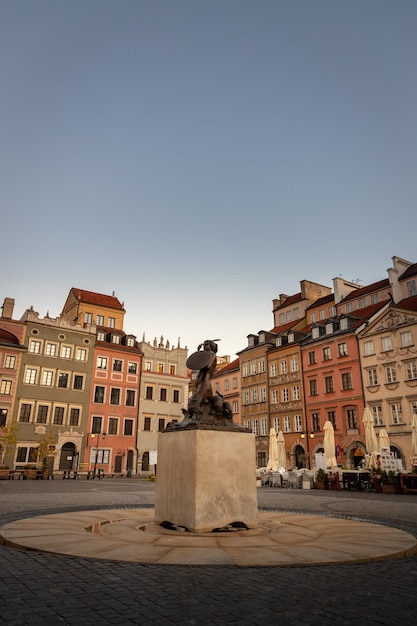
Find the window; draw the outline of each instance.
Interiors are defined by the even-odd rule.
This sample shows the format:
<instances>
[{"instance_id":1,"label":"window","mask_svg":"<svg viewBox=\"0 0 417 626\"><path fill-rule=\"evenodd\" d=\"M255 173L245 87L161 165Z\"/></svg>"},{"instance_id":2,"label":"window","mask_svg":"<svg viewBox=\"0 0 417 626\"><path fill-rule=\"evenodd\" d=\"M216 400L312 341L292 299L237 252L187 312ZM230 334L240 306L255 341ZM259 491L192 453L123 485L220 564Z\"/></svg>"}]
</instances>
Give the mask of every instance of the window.
<instances>
[{"instance_id":1,"label":"window","mask_svg":"<svg viewBox=\"0 0 417 626\"><path fill-rule=\"evenodd\" d=\"M169 366L170 374L171 375L175 375L176 373L176 369L175 365L170 364L172 365Z\"/></svg>"},{"instance_id":2,"label":"window","mask_svg":"<svg viewBox=\"0 0 417 626\"><path fill-rule=\"evenodd\" d=\"M282 325L283 324L285 320L285 316L284 313L280 313L278 318L279 322L279 325Z\"/></svg>"},{"instance_id":3,"label":"window","mask_svg":"<svg viewBox=\"0 0 417 626\"><path fill-rule=\"evenodd\" d=\"M146 389L146 399L152 400L153 398L153 387L147 386Z\"/></svg>"},{"instance_id":4,"label":"window","mask_svg":"<svg viewBox=\"0 0 417 626\"><path fill-rule=\"evenodd\" d=\"M111 337L111 342L114 344L120 344L121 339L119 334L112 334Z\"/></svg>"},{"instance_id":5,"label":"window","mask_svg":"<svg viewBox=\"0 0 417 626\"><path fill-rule=\"evenodd\" d=\"M36 422L39 423L46 424L47 422L48 410L48 406L46 405L39 405L38 408Z\"/></svg>"},{"instance_id":6,"label":"window","mask_svg":"<svg viewBox=\"0 0 417 626\"><path fill-rule=\"evenodd\" d=\"M388 351L392 350L392 344L391 337L389 336L385 337L384 336L381 340L382 346L382 351Z\"/></svg>"},{"instance_id":7,"label":"window","mask_svg":"<svg viewBox=\"0 0 417 626\"><path fill-rule=\"evenodd\" d=\"M83 390L84 382L84 376L82 375L74 375L74 379L73 388L75 390Z\"/></svg>"},{"instance_id":8,"label":"window","mask_svg":"<svg viewBox=\"0 0 417 626\"><path fill-rule=\"evenodd\" d=\"M118 433L118 418L113 417L109 417L108 424L108 434L111 435L117 435Z\"/></svg>"},{"instance_id":9,"label":"window","mask_svg":"<svg viewBox=\"0 0 417 626\"><path fill-rule=\"evenodd\" d=\"M96 386L95 389L94 398L94 402L97 403L104 403L105 391L105 387L103 386Z\"/></svg>"},{"instance_id":10,"label":"window","mask_svg":"<svg viewBox=\"0 0 417 626\"><path fill-rule=\"evenodd\" d=\"M70 408L69 426L77 426L79 425L80 417L80 409L78 408Z\"/></svg>"},{"instance_id":11,"label":"window","mask_svg":"<svg viewBox=\"0 0 417 626\"><path fill-rule=\"evenodd\" d=\"M108 320L108 327L111 328L115 328L115 318L111 317L109 317Z\"/></svg>"},{"instance_id":12,"label":"window","mask_svg":"<svg viewBox=\"0 0 417 626\"><path fill-rule=\"evenodd\" d=\"M318 394L317 380L314 379L309 381L310 395L313 396L319 395Z\"/></svg>"},{"instance_id":13,"label":"window","mask_svg":"<svg viewBox=\"0 0 417 626\"><path fill-rule=\"evenodd\" d=\"M280 429L279 417L274 417L273 420L273 426L276 432L278 433Z\"/></svg>"},{"instance_id":14,"label":"window","mask_svg":"<svg viewBox=\"0 0 417 626\"><path fill-rule=\"evenodd\" d=\"M11 393L12 385L12 381L8 380L3 380L1 381L0 390L0 394L6 395L10 395Z\"/></svg>"},{"instance_id":15,"label":"window","mask_svg":"<svg viewBox=\"0 0 417 626\"><path fill-rule=\"evenodd\" d=\"M135 347L135 337L131 336L127 336L126 339L126 345L130 347Z\"/></svg>"},{"instance_id":16,"label":"window","mask_svg":"<svg viewBox=\"0 0 417 626\"><path fill-rule=\"evenodd\" d=\"M160 401L167 401L167 389L165 388L161 388L160 391Z\"/></svg>"},{"instance_id":17,"label":"window","mask_svg":"<svg viewBox=\"0 0 417 626\"><path fill-rule=\"evenodd\" d=\"M257 389L255 388L256 389L252 389L252 403L255 404L257 403Z\"/></svg>"},{"instance_id":18,"label":"window","mask_svg":"<svg viewBox=\"0 0 417 626\"><path fill-rule=\"evenodd\" d=\"M41 342L37 340L31 340L29 344L29 352L35 354L40 354L41 348Z\"/></svg>"},{"instance_id":19,"label":"window","mask_svg":"<svg viewBox=\"0 0 417 626\"><path fill-rule=\"evenodd\" d=\"M283 374L287 374L288 370L287 361L285 360L280 362L280 373Z\"/></svg>"},{"instance_id":20,"label":"window","mask_svg":"<svg viewBox=\"0 0 417 626\"><path fill-rule=\"evenodd\" d=\"M97 341L104 342L106 337L105 333L102 331L98 331L96 337L97 335Z\"/></svg>"},{"instance_id":21,"label":"window","mask_svg":"<svg viewBox=\"0 0 417 626\"><path fill-rule=\"evenodd\" d=\"M29 384L36 384L37 370L33 368L27 368L25 372L24 383Z\"/></svg>"},{"instance_id":22,"label":"window","mask_svg":"<svg viewBox=\"0 0 417 626\"><path fill-rule=\"evenodd\" d=\"M284 432L291 432L291 429L290 416L284 416Z\"/></svg>"},{"instance_id":23,"label":"window","mask_svg":"<svg viewBox=\"0 0 417 626\"><path fill-rule=\"evenodd\" d=\"M224 382L224 389L225 391L229 391L229 379L225 379Z\"/></svg>"},{"instance_id":24,"label":"window","mask_svg":"<svg viewBox=\"0 0 417 626\"><path fill-rule=\"evenodd\" d=\"M162 363L158 363L157 366L157 372L161 374L164 373L164 364Z\"/></svg>"},{"instance_id":25,"label":"window","mask_svg":"<svg viewBox=\"0 0 417 626\"><path fill-rule=\"evenodd\" d=\"M329 321L330 322L327 322L325 327L326 335L329 335L333 333L334 329L334 327L333 322Z\"/></svg>"},{"instance_id":26,"label":"window","mask_svg":"<svg viewBox=\"0 0 417 626\"><path fill-rule=\"evenodd\" d=\"M84 314L84 323L87 324L91 324L92 322L92 313L87 312L85 313Z\"/></svg>"},{"instance_id":27,"label":"window","mask_svg":"<svg viewBox=\"0 0 417 626\"><path fill-rule=\"evenodd\" d=\"M7 420L7 416L8 412L7 409L0 409L0 427L3 428L6 424Z\"/></svg>"},{"instance_id":28,"label":"window","mask_svg":"<svg viewBox=\"0 0 417 626\"><path fill-rule=\"evenodd\" d=\"M262 419L261 417L261 434L262 436L266 436L268 434L267 425L267 418L263 417Z\"/></svg>"},{"instance_id":29,"label":"window","mask_svg":"<svg viewBox=\"0 0 417 626\"><path fill-rule=\"evenodd\" d=\"M87 359L87 350L84 348L77 347L76 349L75 358L76 360L81 361L86 361Z\"/></svg>"},{"instance_id":30,"label":"window","mask_svg":"<svg viewBox=\"0 0 417 626\"><path fill-rule=\"evenodd\" d=\"M164 430L165 426L165 419L163 418L159 418L158 421L158 430L159 432L163 430Z\"/></svg>"},{"instance_id":31,"label":"window","mask_svg":"<svg viewBox=\"0 0 417 626\"><path fill-rule=\"evenodd\" d=\"M345 373L342 373L342 390L349 390L353 388L352 384L352 380L351 373L349 372Z\"/></svg>"},{"instance_id":32,"label":"window","mask_svg":"<svg viewBox=\"0 0 417 626\"><path fill-rule=\"evenodd\" d=\"M326 376L324 380L325 382L325 393L333 393L334 391L333 377L331 376Z\"/></svg>"},{"instance_id":33,"label":"window","mask_svg":"<svg viewBox=\"0 0 417 626\"><path fill-rule=\"evenodd\" d=\"M391 416L392 424L396 425L399 424L403 424L403 422L401 405L398 401L398 403L393 403L389 405L390 407L390 412Z\"/></svg>"},{"instance_id":34,"label":"window","mask_svg":"<svg viewBox=\"0 0 417 626\"><path fill-rule=\"evenodd\" d=\"M301 416L300 414L296 414L294 417L294 430L297 432L301 432L302 430L302 423Z\"/></svg>"},{"instance_id":35,"label":"window","mask_svg":"<svg viewBox=\"0 0 417 626\"><path fill-rule=\"evenodd\" d=\"M106 370L108 361L107 357L98 356L97 359L97 369L102 369Z\"/></svg>"},{"instance_id":36,"label":"window","mask_svg":"<svg viewBox=\"0 0 417 626\"><path fill-rule=\"evenodd\" d=\"M99 326L104 326L104 316L102 315L97 315L96 318L96 325Z\"/></svg>"},{"instance_id":37,"label":"window","mask_svg":"<svg viewBox=\"0 0 417 626\"><path fill-rule=\"evenodd\" d=\"M270 367L270 373L271 377L273 377L277 376L277 363L272 363Z\"/></svg>"},{"instance_id":38,"label":"window","mask_svg":"<svg viewBox=\"0 0 417 626\"><path fill-rule=\"evenodd\" d=\"M135 362L128 362L128 373L131 374L137 374L137 363Z\"/></svg>"},{"instance_id":39,"label":"window","mask_svg":"<svg viewBox=\"0 0 417 626\"><path fill-rule=\"evenodd\" d=\"M406 381L407 380L413 380L417 378L417 364L416 360L411 360L413 361L409 361L405 362Z\"/></svg>"},{"instance_id":40,"label":"window","mask_svg":"<svg viewBox=\"0 0 417 626\"><path fill-rule=\"evenodd\" d=\"M331 358L330 347L326 347L324 348L323 349L323 360L326 361L331 360Z\"/></svg>"},{"instance_id":41,"label":"window","mask_svg":"<svg viewBox=\"0 0 417 626\"><path fill-rule=\"evenodd\" d=\"M292 312L293 311L289 310L287 311L286 312L286 321L288 322L292 320Z\"/></svg>"},{"instance_id":42,"label":"window","mask_svg":"<svg viewBox=\"0 0 417 626\"><path fill-rule=\"evenodd\" d=\"M299 319L300 311L299 313L299 309L297 306L295 309L294 307L294 311L293 313L294 319Z\"/></svg>"},{"instance_id":43,"label":"window","mask_svg":"<svg viewBox=\"0 0 417 626\"><path fill-rule=\"evenodd\" d=\"M98 416L93 416L92 421L92 434L100 434L102 430L102 417Z\"/></svg>"},{"instance_id":44,"label":"window","mask_svg":"<svg viewBox=\"0 0 417 626\"><path fill-rule=\"evenodd\" d=\"M332 424L334 429L336 429L336 412L334 411L328 411L328 422L329 420Z\"/></svg>"},{"instance_id":45,"label":"window","mask_svg":"<svg viewBox=\"0 0 417 626\"><path fill-rule=\"evenodd\" d=\"M262 358L262 360L259 360L258 365L258 370L260 373L264 373L265 371L265 362Z\"/></svg>"},{"instance_id":46,"label":"window","mask_svg":"<svg viewBox=\"0 0 417 626\"><path fill-rule=\"evenodd\" d=\"M6 355L4 363L4 368L7 369L15 369L16 367L16 357L11 355Z\"/></svg>"},{"instance_id":47,"label":"window","mask_svg":"<svg viewBox=\"0 0 417 626\"><path fill-rule=\"evenodd\" d=\"M296 386L293 386L293 400L296 401L300 400L300 388L298 385L294 385Z\"/></svg>"},{"instance_id":48,"label":"window","mask_svg":"<svg viewBox=\"0 0 417 626\"><path fill-rule=\"evenodd\" d=\"M133 427L134 421L130 419L126 419L124 422L124 433L123 431L124 436L132 436L133 434Z\"/></svg>"},{"instance_id":49,"label":"window","mask_svg":"<svg viewBox=\"0 0 417 626\"><path fill-rule=\"evenodd\" d=\"M266 402L266 387L261 387L259 391L260 393L260 402Z\"/></svg>"},{"instance_id":50,"label":"window","mask_svg":"<svg viewBox=\"0 0 417 626\"><path fill-rule=\"evenodd\" d=\"M70 346L68 346L62 345L60 354L61 358L71 359L72 350Z\"/></svg>"},{"instance_id":51,"label":"window","mask_svg":"<svg viewBox=\"0 0 417 626\"><path fill-rule=\"evenodd\" d=\"M277 404L279 401L278 391L277 389L273 389L272 392L272 396L271 400L273 404Z\"/></svg>"},{"instance_id":52,"label":"window","mask_svg":"<svg viewBox=\"0 0 417 626\"><path fill-rule=\"evenodd\" d=\"M120 403L120 391L122 391L118 388L111 388L110 397L110 404L115 405L119 405Z\"/></svg>"},{"instance_id":53,"label":"window","mask_svg":"<svg viewBox=\"0 0 417 626\"><path fill-rule=\"evenodd\" d=\"M237 377L234 377L232 380L232 385L233 389L236 389L238 386L238 381Z\"/></svg>"},{"instance_id":54,"label":"window","mask_svg":"<svg viewBox=\"0 0 417 626\"><path fill-rule=\"evenodd\" d=\"M179 403L180 399L180 394L179 390L175 389L173 391L173 402L175 403Z\"/></svg>"},{"instance_id":55,"label":"window","mask_svg":"<svg viewBox=\"0 0 417 626\"><path fill-rule=\"evenodd\" d=\"M151 429L151 418L149 417L145 417L144 420L144 430L146 431L150 431Z\"/></svg>"},{"instance_id":56,"label":"window","mask_svg":"<svg viewBox=\"0 0 417 626\"><path fill-rule=\"evenodd\" d=\"M400 334L401 342L401 346L404 347L409 347L413 345L411 332L409 331L401 333Z\"/></svg>"},{"instance_id":57,"label":"window","mask_svg":"<svg viewBox=\"0 0 417 626\"><path fill-rule=\"evenodd\" d=\"M291 370L291 372L297 372L298 370L298 361L297 357L293 357L295 358L291 358L290 364Z\"/></svg>"},{"instance_id":58,"label":"window","mask_svg":"<svg viewBox=\"0 0 417 626\"><path fill-rule=\"evenodd\" d=\"M368 385L371 386L378 385L377 369L375 368L367 370L368 380Z\"/></svg>"},{"instance_id":59,"label":"window","mask_svg":"<svg viewBox=\"0 0 417 626\"><path fill-rule=\"evenodd\" d=\"M312 351L308 353L309 364L311 365L316 364L316 358L315 351Z\"/></svg>"},{"instance_id":60,"label":"window","mask_svg":"<svg viewBox=\"0 0 417 626\"><path fill-rule=\"evenodd\" d=\"M295 339L295 337L294 333L290 332L289 334L288 332L288 338L287 336L288 342L289 343L294 343Z\"/></svg>"},{"instance_id":61,"label":"window","mask_svg":"<svg viewBox=\"0 0 417 626\"><path fill-rule=\"evenodd\" d=\"M313 413L312 416L312 421L313 429L314 431L318 431L320 430L320 426L319 413Z\"/></svg>"},{"instance_id":62,"label":"window","mask_svg":"<svg viewBox=\"0 0 417 626\"><path fill-rule=\"evenodd\" d=\"M53 424L58 425L63 425L64 417L64 407L57 406L54 410L53 423Z\"/></svg>"},{"instance_id":63,"label":"window","mask_svg":"<svg viewBox=\"0 0 417 626\"><path fill-rule=\"evenodd\" d=\"M220 393L220 382L216 382L215 385L215 389L216 393Z\"/></svg>"},{"instance_id":64,"label":"window","mask_svg":"<svg viewBox=\"0 0 417 626\"><path fill-rule=\"evenodd\" d=\"M259 434L258 423L258 419L253 419L252 422L252 431L254 435L258 435Z\"/></svg>"},{"instance_id":65,"label":"window","mask_svg":"<svg viewBox=\"0 0 417 626\"><path fill-rule=\"evenodd\" d=\"M67 388L68 386L68 380L69 376L68 373L60 372L59 371L58 378L58 387L61 388Z\"/></svg>"},{"instance_id":66,"label":"window","mask_svg":"<svg viewBox=\"0 0 417 626\"><path fill-rule=\"evenodd\" d=\"M347 330L349 326L348 318L344 317L340 319L340 329L343 330ZM350 308L348 304L347 310L349 311L353 310L352 309L350 304Z\"/></svg>"},{"instance_id":67,"label":"window","mask_svg":"<svg viewBox=\"0 0 417 626\"><path fill-rule=\"evenodd\" d=\"M375 426L379 426L383 425L382 410L382 406L380 405L373 405L371 408Z\"/></svg>"},{"instance_id":68,"label":"window","mask_svg":"<svg viewBox=\"0 0 417 626\"><path fill-rule=\"evenodd\" d=\"M250 365L250 371L251 375L255 375L257 372L256 366L256 362L251 362Z\"/></svg>"},{"instance_id":69,"label":"window","mask_svg":"<svg viewBox=\"0 0 417 626\"><path fill-rule=\"evenodd\" d=\"M243 394L243 399L242 397L243 405L245 405L245 406L249 404L249 391L247 390L245 390Z\"/></svg>"},{"instance_id":70,"label":"window","mask_svg":"<svg viewBox=\"0 0 417 626\"><path fill-rule=\"evenodd\" d=\"M348 428L351 429L357 429L358 427L357 416L356 409L349 409L347 410L347 414Z\"/></svg>"},{"instance_id":71,"label":"window","mask_svg":"<svg viewBox=\"0 0 417 626\"><path fill-rule=\"evenodd\" d=\"M336 317L337 311L336 307L334 306L330 306L329 313L330 317Z\"/></svg>"},{"instance_id":72,"label":"window","mask_svg":"<svg viewBox=\"0 0 417 626\"><path fill-rule=\"evenodd\" d=\"M152 367L152 365L150 361L146 361L145 364L145 370L147 371L151 371Z\"/></svg>"},{"instance_id":73,"label":"window","mask_svg":"<svg viewBox=\"0 0 417 626\"><path fill-rule=\"evenodd\" d=\"M366 299L364 298L360 298L358 302L358 305L359 309L362 309L366 307Z\"/></svg>"},{"instance_id":74,"label":"window","mask_svg":"<svg viewBox=\"0 0 417 626\"><path fill-rule=\"evenodd\" d=\"M347 344L345 343L342 343L338 344L338 353L340 357L343 357L348 355Z\"/></svg>"},{"instance_id":75,"label":"window","mask_svg":"<svg viewBox=\"0 0 417 626\"><path fill-rule=\"evenodd\" d=\"M385 366L385 370L386 382L388 384L397 382L397 377L396 372L395 365L387 365L389 366Z\"/></svg>"},{"instance_id":76,"label":"window","mask_svg":"<svg viewBox=\"0 0 417 626\"><path fill-rule=\"evenodd\" d=\"M122 372L122 366L123 364L122 360L118 360L116 359L114 360L113 361L113 371L118 372Z\"/></svg>"},{"instance_id":77,"label":"window","mask_svg":"<svg viewBox=\"0 0 417 626\"><path fill-rule=\"evenodd\" d=\"M410 280L412 281L407 281L407 288L408 294L409 296L413 296L417 295L416 281L414 280Z\"/></svg>"},{"instance_id":78,"label":"window","mask_svg":"<svg viewBox=\"0 0 417 626\"><path fill-rule=\"evenodd\" d=\"M320 330L318 326L312 328L312 338L314 339L318 339L320 336Z\"/></svg>"},{"instance_id":79,"label":"window","mask_svg":"<svg viewBox=\"0 0 417 626\"><path fill-rule=\"evenodd\" d=\"M410 411L412 415L417 415L417 401L410 401Z\"/></svg>"},{"instance_id":80,"label":"window","mask_svg":"<svg viewBox=\"0 0 417 626\"><path fill-rule=\"evenodd\" d=\"M131 407L135 406L135 390L126 390L126 406L131 406Z\"/></svg>"},{"instance_id":81,"label":"window","mask_svg":"<svg viewBox=\"0 0 417 626\"><path fill-rule=\"evenodd\" d=\"M41 385L48 386L52 386L53 382L53 376L54 372L49 370L44 370L43 372L42 370L41 381Z\"/></svg>"},{"instance_id":82,"label":"window","mask_svg":"<svg viewBox=\"0 0 417 626\"><path fill-rule=\"evenodd\" d=\"M237 400L236 400L234 401L233 402L233 409L232 409L234 414L238 414L239 410L239 404Z\"/></svg>"},{"instance_id":83,"label":"window","mask_svg":"<svg viewBox=\"0 0 417 626\"><path fill-rule=\"evenodd\" d=\"M19 421L22 422L28 422L30 421L32 406L31 404L23 403L21 405L19 417Z\"/></svg>"},{"instance_id":84,"label":"window","mask_svg":"<svg viewBox=\"0 0 417 626\"><path fill-rule=\"evenodd\" d=\"M375 353L374 348L373 341L365 341L364 344L364 351L366 356L374 355Z\"/></svg>"},{"instance_id":85,"label":"window","mask_svg":"<svg viewBox=\"0 0 417 626\"><path fill-rule=\"evenodd\" d=\"M379 300L378 294L372 294L371 297L371 303L373 304L377 304Z\"/></svg>"},{"instance_id":86,"label":"window","mask_svg":"<svg viewBox=\"0 0 417 626\"><path fill-rule=\"evenodd\" d=\"M347 313L349 313L353 311L353 305L350 301L350 303L348 303L346 309Z\"/></svg>"},{"instance_id":87,"label":"window","mask_svg":"<svg viewBox=\"0 0 417 626\"><path fill-rule=\"evenodd\" d=\"M320 320L324 320L326 316L325 313L325 309L324 311L323 309L319 311L319 318Z\"/></svg>"},{"instance_id":88,"label":"window","mask_svg":"<svg viewBox=\"0 0 417 626\"><path fill-rule=\"evenodd\" d=\"M57 354L57 346L56 344L47 342L45 348L45 355L55 357Z\"/></svg>"},{"instance_id":89,"label":"window","mask_svg":"<svg viewBox=\"0 0 417 626\"><path fill-rule=\"evenodd\" d=\"M288 402L289 400L289 389L287 388L282 388L282 401L284 402Z\"/></svg>"},{"instance_id":90,"label":"window","mask_svg":"<svg viewBox=\"0 0 417 626\"><path fill-rule=\"evenodd\" d=\"M311 318L310 319L311 323L315 323L316 321L316 313L312 312L311 314Z\"/></svg>"}]
</instances>

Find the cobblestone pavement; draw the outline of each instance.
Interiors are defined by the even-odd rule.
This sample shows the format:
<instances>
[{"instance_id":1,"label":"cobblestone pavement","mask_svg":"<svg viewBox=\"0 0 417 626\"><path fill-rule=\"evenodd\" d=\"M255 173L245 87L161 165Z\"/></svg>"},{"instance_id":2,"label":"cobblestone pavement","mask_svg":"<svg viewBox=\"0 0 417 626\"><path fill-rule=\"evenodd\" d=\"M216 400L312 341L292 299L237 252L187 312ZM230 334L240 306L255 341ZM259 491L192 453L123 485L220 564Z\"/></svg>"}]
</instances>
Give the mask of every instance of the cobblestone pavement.
<instances>
[{"instance_id":1,"label":"cobblestone pavement","mask_svg":"<svg viewBox=\"0 0 417 626\"><path fill-rule=\"evenodd\" d=\"M161 625L168 624L215 625L232 624L253 625L278 624L282 625L399 624L407 625L414 621L417 557L357 564L304 567L274 567L238 568L223 566L162 566L86 559L0 547L0 623L10 626L71 624L102 625L110 624ZM99 481L0 481L0 526L15 519L69 510L154 506L154 484L136 479L106 479ZM383 494L270 489L258 489L259 508L264 509L307 512L356 518L395 526L417 535L417 495L387 495Z\"/></svg>"}]
</instances>

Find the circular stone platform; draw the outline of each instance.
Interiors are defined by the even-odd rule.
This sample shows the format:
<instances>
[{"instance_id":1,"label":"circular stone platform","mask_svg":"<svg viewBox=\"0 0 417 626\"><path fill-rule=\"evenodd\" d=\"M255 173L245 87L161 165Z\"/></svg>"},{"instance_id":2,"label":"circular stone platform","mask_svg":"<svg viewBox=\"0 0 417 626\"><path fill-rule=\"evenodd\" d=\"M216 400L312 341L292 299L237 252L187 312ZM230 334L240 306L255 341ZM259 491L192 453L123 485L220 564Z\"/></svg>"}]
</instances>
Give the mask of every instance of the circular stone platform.
<instances>
[{"instance_id":1,"label":"circular stone platform","mask_svg":"<svg viewBox=\"0 0 417 626\"><path fill-rule=\"evenodd\" d=\"M417 539L410 534L387 526L359 521L305 514L259 511L257 529L207 533L193 533L167 529L154 524L154 509L122 509L118 510L97 510L47 515L24 519L7 524L0 529L0 541L9 546L88 558L147 563L186 565L291 566L361 562L406 556L417 552Z\"/></svg>"}]
</instances>

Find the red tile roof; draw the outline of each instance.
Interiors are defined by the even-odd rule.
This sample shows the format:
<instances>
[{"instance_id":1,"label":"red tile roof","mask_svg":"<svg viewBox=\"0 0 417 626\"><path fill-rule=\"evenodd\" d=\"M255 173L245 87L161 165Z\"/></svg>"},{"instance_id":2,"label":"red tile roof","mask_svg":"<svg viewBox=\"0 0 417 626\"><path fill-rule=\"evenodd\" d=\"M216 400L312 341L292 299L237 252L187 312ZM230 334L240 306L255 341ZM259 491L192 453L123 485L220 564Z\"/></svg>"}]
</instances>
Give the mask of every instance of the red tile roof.
<instances>
[{"instance_id":1,"label":"red tile roof","mask_svg":"<svg viewBox=\"0 0 417 626\"><path fill-rule=\"evenodd\" d=\"M390 286L389 279L387 278L382 280L363 287L354 290L345 296L345 297L342 301L342 303L348 300L355 299L367 294L373 292L386 288Z\"/></svg>"},{"instance_id":2,"label":"red tile roof","mask_svg":"<svg viewBox=\"0 0 417 626\"><path fill-rule=\"evenodd\" d=\"M72 288L71 290L78 301L88 304L92 304L98 306L124 311L124 307L120 302L117 297L98 293L76 288Z\"/></svg>"},{"instance_id":3,"label":"red tile roof","mask_svg":"<svg viewBox=\"0 0 417 626\"><path fill-rule=\"evenodd\" d=\"M18 338L13 334L3 329L0 329L0 343L3 343L15 345L20 345L19 342Z\"/></svg>"},{"instance_id":4,"label":"red tile roof","mask_svg":"<svg viewBox=\"0 0 417 626\"><path fill-rule=\"evenodd\" d=\"M399 278L399 280L404 280L413 276L417 275L417 263L414 263L407 268Z\"/></svg>"},{"instance_id":5,"label":"red tile roof","mask_svg":"<svg viewBox=\"0 0 417 626\"><path fill-rule=\"evenodd\" d=\"M417 311L417 296L411 296L411 297L404 299L395 305L397 306L397 307L411 311Z\"/></svg>"}]
</instances>

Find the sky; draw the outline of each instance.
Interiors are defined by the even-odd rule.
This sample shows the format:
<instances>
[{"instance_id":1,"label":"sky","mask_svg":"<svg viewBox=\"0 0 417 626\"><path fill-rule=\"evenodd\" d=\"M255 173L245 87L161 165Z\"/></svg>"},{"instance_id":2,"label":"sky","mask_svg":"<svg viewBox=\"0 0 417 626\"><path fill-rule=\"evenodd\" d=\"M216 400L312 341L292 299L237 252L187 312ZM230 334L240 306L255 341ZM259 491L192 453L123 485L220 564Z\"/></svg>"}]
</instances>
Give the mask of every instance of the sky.
<instances>
[{"instance_id":1,"label":"sky","mask_svg":"<svg viewBox=\"0 0 417 626\"><path fill-rule=\"evenodd\" d=\"M43 316L58 317L71 287L116 295L126 308L125 331L152 342L155 336L194 351L204 339L219 339L219 354L232 356L247 346L247 334L273 328L272 300L282 294L297 294L304 279L330 286L336 276L365 285L385 278L394 255L417 263L417 3L411 0L3 0L0 4L0 163L1 247L0 300L15 298L15 318L19 319L30 305Z\"/></svg>"}]
</instances>

